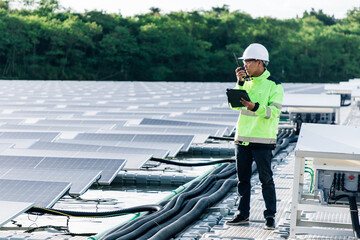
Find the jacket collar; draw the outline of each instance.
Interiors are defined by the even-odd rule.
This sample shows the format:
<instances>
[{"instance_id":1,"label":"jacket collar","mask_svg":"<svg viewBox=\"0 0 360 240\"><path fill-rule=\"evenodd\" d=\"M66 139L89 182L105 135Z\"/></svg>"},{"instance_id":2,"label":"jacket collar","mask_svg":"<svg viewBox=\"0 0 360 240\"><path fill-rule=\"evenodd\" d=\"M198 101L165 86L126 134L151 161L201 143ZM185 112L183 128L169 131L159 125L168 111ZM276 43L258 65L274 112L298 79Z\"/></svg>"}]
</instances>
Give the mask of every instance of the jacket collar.
<instances>
[{"instance_id":1,"label":"jacket collar","mask_svg":"<svg viewBox=\"0 0 360 240\"><path fill-rule=\"evenodd\" d=\"M270 76L270 72L267 70L265 70L262 75L261 75L257 77L252 77L252 81L256 82L266 79Z\"/></svg>"}]
</instances>

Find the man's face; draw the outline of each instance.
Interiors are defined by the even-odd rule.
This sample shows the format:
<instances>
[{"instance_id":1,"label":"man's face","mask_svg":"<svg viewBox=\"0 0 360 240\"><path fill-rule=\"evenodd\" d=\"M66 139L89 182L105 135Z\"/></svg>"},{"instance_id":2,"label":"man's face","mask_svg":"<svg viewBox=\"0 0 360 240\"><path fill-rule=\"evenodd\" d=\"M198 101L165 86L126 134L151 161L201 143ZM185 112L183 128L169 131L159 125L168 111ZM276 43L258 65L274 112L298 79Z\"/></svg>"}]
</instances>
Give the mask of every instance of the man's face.
<instances>
[{"instance_id":1,"label":"man's face","mask_svg":"<svg viewBox=\"0 0 360 240\"><path fill-rule=\"evenodd\" d=\"M249 76L252 76L259 71L259 68L261 64L260 65L260 60L250 59L247 59L243 60L244 67L246 71Z\"/></svg>"}]
</instances>

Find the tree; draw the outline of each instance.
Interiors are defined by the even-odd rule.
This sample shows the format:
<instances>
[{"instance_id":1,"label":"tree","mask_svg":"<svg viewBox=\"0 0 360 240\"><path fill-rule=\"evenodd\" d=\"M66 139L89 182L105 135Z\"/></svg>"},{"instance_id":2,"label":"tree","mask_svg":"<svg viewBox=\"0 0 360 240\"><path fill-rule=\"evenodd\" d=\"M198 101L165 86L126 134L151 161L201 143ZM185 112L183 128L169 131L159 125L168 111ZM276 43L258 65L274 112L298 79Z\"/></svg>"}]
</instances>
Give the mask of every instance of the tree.
<instances>
[{"instance_id":1,"label":"tree","mask_svg":"<svg viewBox=\"0 0 360 240\"><path fill-rule=\"evenodd\" d=\"M159 15L161 11L161 9L156 7L151 7L150 10L151 14L154 15Z\"/></svg>"},{"instance_id":2,"label":"tree","mask_svg":"<svg viewBox=\"0 0 360 240\"><path fill-rule=\"evenodd\" d=\"M40 15L44 15L45 16L51 14L49 13L54 13L55 11L60 9L60 5L58 0L40 0L38 4L38 9L37 9Z\"/></svg>"},{"instance_id":3,"label":"tree","mask_svg":"<svg viewBox=\"0 0 360 240\"><path fill-rule=\"evenodd\" d=\"M114 31L104 36L103 39L99 42L100 50L101 60L99 64L100 68L98 69L102 69L100 79L102 80L113 79L124 80L128 80L129 70L131 60L133 55L138 53L138 46L135 37L131 35L128 29L121 26L117 26Z\"/></svg>"}]
</instances>

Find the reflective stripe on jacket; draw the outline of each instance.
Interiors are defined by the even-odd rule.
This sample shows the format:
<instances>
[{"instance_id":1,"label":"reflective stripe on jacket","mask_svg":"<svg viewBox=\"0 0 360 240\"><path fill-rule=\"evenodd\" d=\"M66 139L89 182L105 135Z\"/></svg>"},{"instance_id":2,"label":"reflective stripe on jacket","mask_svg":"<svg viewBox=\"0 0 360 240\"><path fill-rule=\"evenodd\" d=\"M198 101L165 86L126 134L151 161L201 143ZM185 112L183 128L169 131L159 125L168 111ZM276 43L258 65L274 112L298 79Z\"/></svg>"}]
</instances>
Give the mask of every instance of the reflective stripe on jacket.
<instances>
[{"instance_id":1,"label":"reflective stripe on jacket","mask_svg":"<svg viewBox=\"0 0 360 240\"><path fill-rule=\"evenodd\" d=\"M265 70L261 76L257 77L252 77L250 81L243 82L243 85L236 85L235 89L242 89L246 90L252 102L256 103L256 107L252 112L243 107L232 108L240 111L235 136L235 143L238 144L249 145L247 144L261 145L265 144L268 145L275 146L276 142L279 121L283 99L283 88L280 82L271 76L269 71Z\"/></svg>"}]
</instances>

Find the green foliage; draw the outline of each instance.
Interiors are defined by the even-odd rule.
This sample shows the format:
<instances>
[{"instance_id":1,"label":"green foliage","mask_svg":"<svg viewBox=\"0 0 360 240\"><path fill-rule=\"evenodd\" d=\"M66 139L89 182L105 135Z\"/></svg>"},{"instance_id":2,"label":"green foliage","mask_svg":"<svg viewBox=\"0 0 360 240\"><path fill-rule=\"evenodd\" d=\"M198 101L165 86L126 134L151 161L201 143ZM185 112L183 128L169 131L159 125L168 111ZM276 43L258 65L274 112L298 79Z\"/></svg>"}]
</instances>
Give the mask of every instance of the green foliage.
<instances>
[{"instance_id":1,"label":"green foliage","mask_svg":"<svg viewBox=\"0 0 360 240\"><path fill-rule=\"evenodd\" d=\"M9 10L9 2L7 1L2 1L0 0L0 9Z\"/></svg>"},{"instance_id":2,"label":"green foliage","mask_svg":"<svg viewBox=\"0 0 360 240\"><path fill-rule=\"evenodd\" d=\"M309 14L306 10L304 13L303 16L305 18L309 16L313 16L317 18L319 21L323 22L324 25L332 25L336 24L336 20L334 16L330 16L325 14L322 10L316 11L315 11L313 7Z\"/></svg>"},{"instance_id":3,"label":"green foliage","mask_svg":"<svg viewBox=\"0 0 360 240\"><path fill-rule=\"evenodd\" d=\"M248 14L238 11L230 12L229 6L215 7L210 11L172 12L164 15L159 8L152 7L148 13L125 18L118 14L107 14L103 12L93 11L81 14L68 11L62 12L58 0L21 0L24 10L9 10L9 1L0 1L0 77L10 79L120 80L133 81L234 81L234 71L236 64L233 53L239 57L247 46L253 42L260 42L268 48L270 55L269 71L283 82L337 82L360 76L360 69L357 64L360 60L360 7L349 10L346 18L339 20L322 12L322 10L305 12L302 18L282 20L267 17L253 18Z\"/></svg>"}]
</instances>

